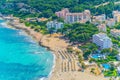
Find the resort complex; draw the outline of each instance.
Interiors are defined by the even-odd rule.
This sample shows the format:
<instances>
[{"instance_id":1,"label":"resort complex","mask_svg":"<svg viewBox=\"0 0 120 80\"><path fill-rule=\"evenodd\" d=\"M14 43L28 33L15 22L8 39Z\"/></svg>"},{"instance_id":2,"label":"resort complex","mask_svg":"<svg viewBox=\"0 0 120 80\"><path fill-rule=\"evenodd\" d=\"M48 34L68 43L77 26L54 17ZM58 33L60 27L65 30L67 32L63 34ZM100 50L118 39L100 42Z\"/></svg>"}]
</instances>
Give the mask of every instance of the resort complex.
<instances>
[{"instance_id":1,"label":"resort complex","mask_svg":"<svg viewBox=\"0 0 120 80\"><path fill-rule=\"evenodd\" d=\"M66 20L64 21L68 23L73 23L77 22L84 23L88 21L91 21L91 14L89 10L85 10L84 12L80 13L70 13L68 9L66 8L61 11L57 12L56 13L57 16L62 18Z\"/></svg>"},{"instance_id":2,"label":"resort complex","mask_svg":"<svg viewBox=\"0 0 120 80\"><path fill-rule=\"evenodd\" d=\"M116 0L110 1L112 0L53 0L25 0L27 1L21 0L0 0L0 42L1 46L0 51L0 80L120 80L120 5L119 7L120 2Z\"/></svg>"}]
</instances>

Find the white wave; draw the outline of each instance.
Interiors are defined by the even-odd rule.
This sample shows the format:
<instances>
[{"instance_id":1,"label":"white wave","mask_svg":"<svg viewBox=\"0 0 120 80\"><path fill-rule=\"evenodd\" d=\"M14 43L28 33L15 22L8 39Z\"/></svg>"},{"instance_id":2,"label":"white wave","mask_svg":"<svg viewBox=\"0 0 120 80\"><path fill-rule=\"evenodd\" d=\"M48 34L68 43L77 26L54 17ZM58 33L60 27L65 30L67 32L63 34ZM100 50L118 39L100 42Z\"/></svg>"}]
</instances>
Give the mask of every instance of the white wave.
<instances>
[{"instance_id":1,"label":"white wave","mask_svg":"<svg viewBox=\"0 0 120 80\"><path fill-rule=\"evenodd\" d=\"M7 24L6 20L5 22L0 23L0 25L6 28L10 28L11 27ZM10 29L14 29L16 28L12 28Z\"/></svg>"},{"instance_id":2,"label":"white wave","mask_svg":"<svg viewBox=\"0 0 120 80\"><path fill-rule=\"evenodd\" d=\"M50 80L51 77L54 70L56 61L56 57L55 54L52 53L54 57L52 70L51 71L47 77L40 78L39 80ZM48 60L48 59L47 58L47 60Z\"/></svg>"},{"instance_id":3,"label":"white wave","mask_svg":"<svg viewBox=\"0 0 120 80\"><path fill-rule=\"evenodd\" d=\"M23 31L19 31L18 34L22 36L26 36L25 40L26 40L32 43L36 43L32 38L32 37L27 34L27 33Z\"/></svg>"},{"instance_id":4,"label":"white wave","mask_svg":"<svg viewBox=\"0 0 120 80\"><path fill-rule=\"evenodd\" d=\"M38 79L40 80L44 80L44 76L43 78Z\"/></svg>"},{"instance_id":5,"label":"white wave","mask_svg":"<svg viewBox=\"0 0 120 80\"><path fill-rule=\"evenodd\" d=\"M52 78L52 72L53 74L56 63L56 57L54 53L52 53L54 57L52 70L49 74L48 76L48 80L50 80L51 76Z\"/></svg>"},{"instance_id":6,"label":"white wave","mask_svg":"<svg viewBox=\"0 0 120 80\"><path fill-rule=\"evenodd\" d=\"M48 78L44 77L42 78L38 79L40 80L48 80Z\"/></svg>"},{"instance_id":7,"label":"white wave","mask_svg":"<svg viewBox=\"0 0 120 80\"><path fill-rule=\"evenodd\" d=\"M0 23L0 25L5 26L3 27L7 27L7 25L4 21L3 23Z\"/></svg>"},{"instance_id":8,"label":"white wave","mask_svg":"<svg viewBox=\"0 0 120 80\"><path fill-rule=\"evenodd\" d=\"M18 34L21 35L27 36L26 32L23 31L19 31Z\"/></svg>"},{"instance_id":9,"label":"white wave","mask_svg":"<svg viewBox=\"0 0 120 80\"><path fill-rule=\"evenodd\" d=\"M0 16L0 20L3 20L2 16L1 18Z\"/></svg>"},{"instance_id":10,"label":"white wave","mask_svg":"<svg viewBox=\"0 0 120 80\"><path fill-rule=\"evenodd\" d=\"M35 51L37 52L33 52L36 54L40 54L42 52Z\"/></svg>"}]
</instances>

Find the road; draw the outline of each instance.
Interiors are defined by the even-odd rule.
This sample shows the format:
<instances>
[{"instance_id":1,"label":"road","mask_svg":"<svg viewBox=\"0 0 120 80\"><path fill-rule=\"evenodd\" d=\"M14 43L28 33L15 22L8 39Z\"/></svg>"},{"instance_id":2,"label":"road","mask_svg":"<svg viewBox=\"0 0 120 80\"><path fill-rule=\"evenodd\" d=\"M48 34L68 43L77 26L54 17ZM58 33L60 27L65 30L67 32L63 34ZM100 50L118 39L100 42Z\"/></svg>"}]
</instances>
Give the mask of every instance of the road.
<instances>
[{"instance_id":1,"label":"road","mask_svg":"<svg viewBox=\"0 0 120 80\"><path fill-rule=\"evenodd\" d=\"M100 6L104 6L110 3L111 2L106 2L95 6L95 8L98 8ZM114 2L115 5L120 4L120 1L116 1L118 2Z\"/></svg>"}]
</instances>

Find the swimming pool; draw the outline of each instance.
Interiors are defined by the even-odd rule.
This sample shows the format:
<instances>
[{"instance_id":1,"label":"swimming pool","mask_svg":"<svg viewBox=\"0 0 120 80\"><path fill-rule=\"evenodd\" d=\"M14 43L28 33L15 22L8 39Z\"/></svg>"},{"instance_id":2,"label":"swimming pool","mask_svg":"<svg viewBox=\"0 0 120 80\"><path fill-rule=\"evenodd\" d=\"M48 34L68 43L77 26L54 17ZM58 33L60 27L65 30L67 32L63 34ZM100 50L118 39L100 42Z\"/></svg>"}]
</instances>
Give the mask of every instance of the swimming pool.
<instances>
[{"instance_id":1,"label":"swimming pool","mask_svg":"<svg viewBox=\"0 0 120 80\"><path fill-rule=\"evenodd\" d=\"M110 69L111 68L110 64L106 63L101 65L104 67L102 68L106 69Z\"/></svg>"},{"instance_id":2,"label":"swimming pool","mask_svg":"<svg viewBox=\"0 0 120 80\"><path fill-rule=\"evenodd\" d=\"M104 57L106 55L100 54L92 54L91 57L92 58L96 59Z\"/></svg>"}]
</instances>

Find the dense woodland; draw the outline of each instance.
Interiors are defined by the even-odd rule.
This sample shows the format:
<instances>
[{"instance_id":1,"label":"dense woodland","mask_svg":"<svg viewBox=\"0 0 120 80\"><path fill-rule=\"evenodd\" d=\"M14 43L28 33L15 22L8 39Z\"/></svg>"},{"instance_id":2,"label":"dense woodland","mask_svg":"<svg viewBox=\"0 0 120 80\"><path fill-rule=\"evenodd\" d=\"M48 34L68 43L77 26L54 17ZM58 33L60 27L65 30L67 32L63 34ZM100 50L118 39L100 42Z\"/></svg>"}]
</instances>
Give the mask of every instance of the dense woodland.
<instances>
[{"instance_id":1,"label":"dense woodland","mask_svg":"<svg viewBox=\"0 0 120 80\"><path fill-rule=\"evenodd\" d=\"M91 38L93 34L97 33L98 31L97 27L96 27L92 24L88 23L84 24L77 23L73 24L69 24L65 25L64 29L63 27L63 32L67 38L68 37L70 40L70 42L74 42L75 43L79 42L83 43L84 41L84 43L88 42Z\"/></svg>"},{"instance_id":2,"label":"dense woodland","mask_svg":"<svg viewBox=\"0 0 120 80\"><path fill-rule=\"evenodd\" d=\"M8 0L4 1L6 0L1 0L0 2L1 6L0 7L1 7L0 12L8 14L13 13L15 16L24 17L22 16L27 17L48 17L46 18L53 16L54 16L54 12L61 10L63 8L69 8L71 12L80 12L84 10L84 9L88 9L91 10L92 14L95 15L102 14L104 13L109 15L107 16L111 16L111 13L113 10L120 9L120 5L114 5L113 1L114 2L119 0ZM109 1L110 2L108 5L97 7L99 8L95 8L95 6L103 3L104 3Z\"/></svg>"}]
</instances>

